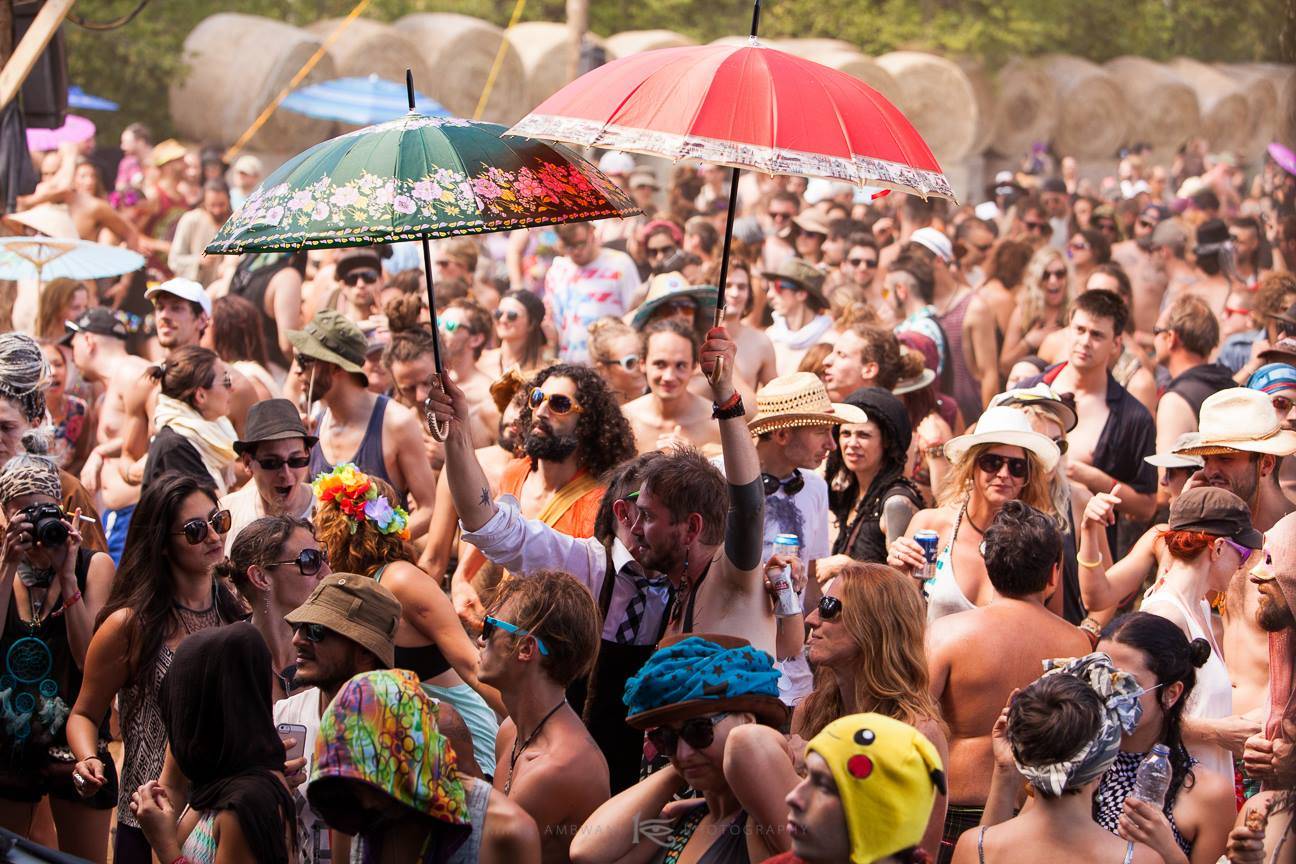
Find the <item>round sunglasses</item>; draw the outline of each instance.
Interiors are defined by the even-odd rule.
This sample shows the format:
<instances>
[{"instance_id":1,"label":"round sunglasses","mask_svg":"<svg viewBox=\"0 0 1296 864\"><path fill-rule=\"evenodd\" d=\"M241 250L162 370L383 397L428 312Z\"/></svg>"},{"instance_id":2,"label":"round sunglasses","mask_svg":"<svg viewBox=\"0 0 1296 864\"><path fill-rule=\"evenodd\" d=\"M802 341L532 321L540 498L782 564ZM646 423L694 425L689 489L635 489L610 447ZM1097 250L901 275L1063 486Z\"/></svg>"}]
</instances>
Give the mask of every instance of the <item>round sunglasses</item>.
<instances>
[{"instance_id":1,"label":"round sunglasses","mask_svg":"<svg viewBox=\"0 0 1296 864\"><path fill-rule=\"evenodd\" d=\"M319 573L322 567L328 560L327 552L323 549L316 548L301 549L296 558L284 561L269 562L266 566L271 567L293 564L297 566L301 575L306 576L313 576Z\"/></svg>"},{"instance_id":2,"label":"round sunglasses","mask_svg":"<svg viewBox=\"0 0 1296 864\"><path fill-rule=\"evenodd\" d=\"M729 713L723 712L712 715L692 718L683 722L678 729L662 726L647 731L647 737L657 752L670 757L675 754L679 741L682 740L694 750L701 750L713 745L715 737L715 725Z\"/></svg>"},{"instance_id":3,"label":"round sunglasses","mask_svg":"<svg viewBox=\"0 0 1296 864\"><path fill-rule=\"evenodd\" d=\"M208 538L209 530L213 531L218 535L223 535L229 531L232 523L232 513L228 510L218 510L205 519L201 518L194 518L184 523L181 531L169 532L174 536L184 536L189 545L198 545Z\"/></svg>"},{"instance_id":4,"label":"round sunglasses","mask_svg":"<svg viewBox=\"0 0 1296 864\"><path fill-rule=\"evenodd\" d=\"M608 366L617 365L624 369L625 371L633 373L639 370L641 363L640 355L632 354L620 358L612 359L602 359L598 360L599 364Z\"/></svg>"},{"instance_id":5,"label":"round sunglasses","mask_svg":"<svg viewBox=\"0 0 1296 864\"><path fill-rule=\"evenodd\" d=\"M997 475L1003 467L1007 465L1010 476L1020 479L1028 476L1029 464L1027 458L1013 457L1007 457L992 453L983 453L976 459L976 468L990 475Z\"/></svg>"},{"instance_id":6,"label":"round sunglasses","mask_svg":"<svg viewBox=\"0 0 1296 864\"><path fill-rule=\"evenodd\" d=\"M532 389L529 395L529 404L533 411L539 408L548 400L551 413L557 416L562 416L572 412L580 413L583 409L570 397L564 394L547 394L538 387Z\"/></svg>"},{"instance_id":7,"label":"round sunglasses","mask_svg":"<svg viewBox=\"0 0 1296 864\"><path fill-rule=\"evenodd\" d=\"M493 314L496 321L506 320L510 322L516 321L520 316L519 310L510 310L496 309Z\"/></svg>"}]
</instances>

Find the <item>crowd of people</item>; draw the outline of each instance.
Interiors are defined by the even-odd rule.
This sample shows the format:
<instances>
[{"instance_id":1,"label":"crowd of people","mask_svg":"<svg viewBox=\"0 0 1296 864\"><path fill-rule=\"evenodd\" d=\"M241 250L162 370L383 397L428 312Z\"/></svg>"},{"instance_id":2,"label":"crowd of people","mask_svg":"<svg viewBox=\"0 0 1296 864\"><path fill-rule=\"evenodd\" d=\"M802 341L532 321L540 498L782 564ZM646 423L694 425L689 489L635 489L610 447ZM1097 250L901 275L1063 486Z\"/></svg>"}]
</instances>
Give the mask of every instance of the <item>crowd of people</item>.
<instances>
[{"instance_id":1,"label":"crowd of people","mask_svg":"<svg viewBox=\"0 0 1296 864\"><path fill-rule=\"evenodd\" d=\"M86 859L124 864L264 861L795 864L949 861L1280 862L1296 857L1296 508L1296 178L1272 162L1250 171L1194 142L1162 165L1143 147L1123 154L1117 176L1090 178L1074 160L1037 153L964 205L793 177L742 174L727 271L722 266L729 171L604 153L598 164L644 215L434 243L436 309L427 308L419 244L218 258L200 252L266 173L260 162L160 140L136 123L111 153L74 147L33 155L43 180L2 222L6 232L94 240L141 251L147 266L118 279L0 285L0 579L0 828ZM1163 800L1142 792L1149 753L1169 765Z\"/></svg>"}]
</instances>

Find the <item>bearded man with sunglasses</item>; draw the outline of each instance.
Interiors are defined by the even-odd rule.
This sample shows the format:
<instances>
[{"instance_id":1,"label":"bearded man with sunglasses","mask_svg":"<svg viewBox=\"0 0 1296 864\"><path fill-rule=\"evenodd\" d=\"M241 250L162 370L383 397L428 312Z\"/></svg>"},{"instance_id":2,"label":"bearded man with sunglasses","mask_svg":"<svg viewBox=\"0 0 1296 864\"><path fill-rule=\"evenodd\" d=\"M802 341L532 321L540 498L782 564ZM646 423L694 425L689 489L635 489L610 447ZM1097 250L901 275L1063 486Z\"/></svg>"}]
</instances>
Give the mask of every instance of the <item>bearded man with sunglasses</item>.
<instances>
[{"instance_id":1,"label":"bearded man with sunglasses","mask_svg":"<svg viewBox=\"0 0 1296 864\"><path fill-rule=\"evenodd\" d=\"M308 483L309 455L318 440L308 433L294 405L288 399L273 399L255 404L249 412L245 434L232 445L252 480L237 491L224 495L219 505L232 514L232 527L226 536L226 553L244 527L265 516L286 516L309 521L314 507L314 496Z\"/></svg>"}]
</instances>

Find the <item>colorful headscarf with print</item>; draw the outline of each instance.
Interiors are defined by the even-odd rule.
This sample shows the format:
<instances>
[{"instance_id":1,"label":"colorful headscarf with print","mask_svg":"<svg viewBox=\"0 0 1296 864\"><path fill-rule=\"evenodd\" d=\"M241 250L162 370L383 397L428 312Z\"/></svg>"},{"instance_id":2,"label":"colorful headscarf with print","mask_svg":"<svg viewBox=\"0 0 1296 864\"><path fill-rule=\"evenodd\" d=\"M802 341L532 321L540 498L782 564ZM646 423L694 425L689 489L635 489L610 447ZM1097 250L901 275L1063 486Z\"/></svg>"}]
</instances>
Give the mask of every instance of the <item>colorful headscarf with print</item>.
<instances>
[{"instance_id":1,"label":"colorful headscarf with print","mask_svg":"<svg viewBox=\"0 0 1296 864\"><path fill-rule=\"evenodd\" d=\"M451 826L464 827L459 843L469 835L470 823L464 788L458 776L455 754L438 728L436 703L422 690L418 677L408 670L379 670L358 675L347 681L321 717L311 784L323 778L348 779L367 783L420 814Z\"/></svg>"},{"instance_id":2,"label":"colorful headscarf with print","mask_svg":"<svg viewBox=\"0 0 1296 864\"><path fill-rule=\"evenodd\" d=\"M1068 789L1078 788L1100 777L1116 759L1123 734L1132 734L1143 714L1139 698L1143 691L1133 675L1115 669L1107 653L1095 652L1084 657L1045 660L1042 678L1057 674L1070 674L1080 679L1096 692L1104 704L1102 720L1094 739L1082 744L1073 756L1060 762L1041 765L1024 765L1017 760L1017 768L1032 785L1056 797Z\"/></svg>"}]
</instances>

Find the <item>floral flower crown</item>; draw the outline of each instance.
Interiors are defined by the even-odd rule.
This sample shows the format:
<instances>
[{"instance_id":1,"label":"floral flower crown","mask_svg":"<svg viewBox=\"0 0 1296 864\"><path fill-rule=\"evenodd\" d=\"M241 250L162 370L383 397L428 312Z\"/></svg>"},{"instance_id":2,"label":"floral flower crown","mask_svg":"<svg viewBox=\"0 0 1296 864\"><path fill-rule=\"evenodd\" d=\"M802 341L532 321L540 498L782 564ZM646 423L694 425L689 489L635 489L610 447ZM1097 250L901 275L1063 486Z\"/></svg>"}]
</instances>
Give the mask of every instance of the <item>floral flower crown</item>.
<instances>
[{"instance_id":1,"label":"floral flower crown","mask_svg":"<svg viewBox=\"0 0 1296 864\"><path fill-rule=\"evenodd\" d=\"M348 519L351 533L356 533L361 522L370 521L383 535L398 534L403 539L409 539L408 523L409 513L400 506L392 506L387 497L380 494L370 478L351 463L338 464L331 472L319 474L311 484L318 502L333 502Z\"/></svg>"}]
</instances>

